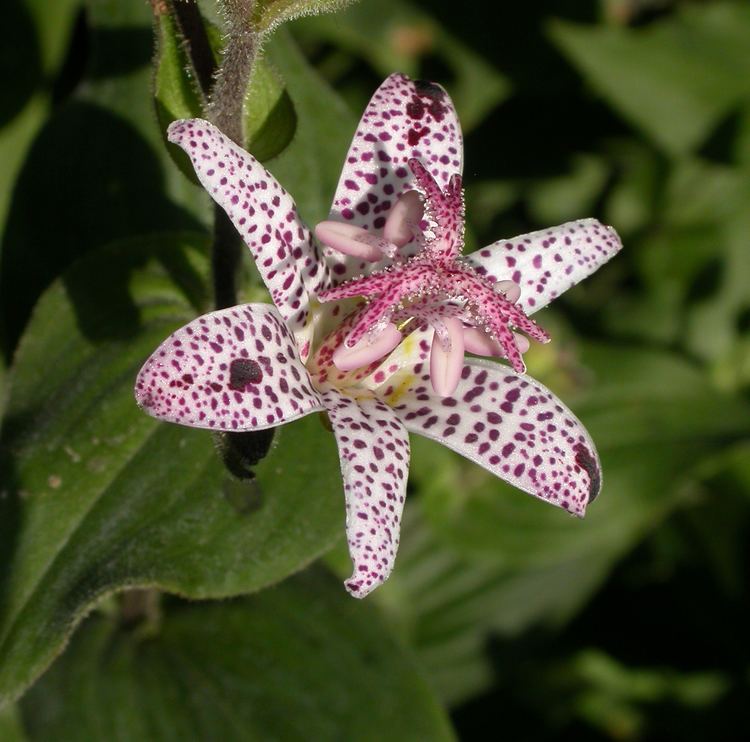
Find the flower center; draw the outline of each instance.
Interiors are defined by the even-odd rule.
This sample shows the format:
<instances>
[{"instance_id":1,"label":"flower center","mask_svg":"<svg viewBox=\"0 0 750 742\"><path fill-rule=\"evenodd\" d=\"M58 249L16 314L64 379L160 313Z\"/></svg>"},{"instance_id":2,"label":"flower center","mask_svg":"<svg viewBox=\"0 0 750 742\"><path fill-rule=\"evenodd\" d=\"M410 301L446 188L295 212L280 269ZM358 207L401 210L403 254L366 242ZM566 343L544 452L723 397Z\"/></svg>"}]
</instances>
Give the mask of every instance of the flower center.
<instances>
[{"instance_id":1,"label":"flower center","mask_svg":"<svg viewBox=\"0 0 750 742\"><path fill-rule=\"evenodd\" d=\"M332 354L332 362L343 372L371 364L391 352L407 334L419 329L435 329L429 361L433 389L442 396L450 396L457 386L463 366L464 351L507 358L513 368L520 373L526 371L522 356L529 343L516 329L541 342L549 341L547 333L530 320L516 303L520 295L520 286L507 280L492 284L460 260L464 229L464 203L460 175L454 174L443 191L420 161L413 159L408 163L422 192L410 191L401 196L388 216L382 237L354 225L327 221L316 226L316 236L325 244L338 251L374 263L390 262L368 275L352 279L319 295L320 302L329 302L360 296L368 302L350 322L350 328ZM420 248L416 255L404 258L402 248L415 240Z\"/></svg>"}]
</instances>

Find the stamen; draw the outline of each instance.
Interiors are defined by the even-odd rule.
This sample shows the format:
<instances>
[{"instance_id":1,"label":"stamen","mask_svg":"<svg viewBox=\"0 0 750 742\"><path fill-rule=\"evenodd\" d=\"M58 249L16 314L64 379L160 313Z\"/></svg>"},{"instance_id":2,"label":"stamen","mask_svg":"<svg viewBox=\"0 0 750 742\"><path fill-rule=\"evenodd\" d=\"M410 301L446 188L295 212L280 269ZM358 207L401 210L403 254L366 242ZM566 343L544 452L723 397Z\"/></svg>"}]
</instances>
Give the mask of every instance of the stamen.
<instances>
[{"instance_id":1,"label":"stamen","mask_svg":"<svg viewBox=\"0 0 750 742\"><path fill-rule=\"evenodd\" d=\"M464 328L464 341L465 351L476 355L503 358L507 357L503 346L487 332L475 327ZM528 351L530 347L530 342L525 336L514 332L513 337L519 352L522 354Z\"/></svg>"},{"instance_id":2,"label":"stamen","mask_svg":"<svg viewBox=\"0 0 750 742\"><path fill-rule=\"evenodd\" d=\"M501 280L494 284L493 288L496 292L501 293L505 296L506 300L512 303L516 303L520 297L521 293L521 289L519 285L513 281L509 280Z\"/></svg>"},{"instance_id":3,"label":"stamen","mask_svg":"<svg viewBox=\"0 0 750 742\"><path fill-rule=\"evenodd\" d=\"M446 353L450 352L451 348L451 336L445 321L436 318L432 323L434 328L435 334L434 339L437 339Z\"/></svg>"},{"instance_id":4,"label":"stamen","mask_svg":"<svg viewBox=\"0 0 750 742\"><path fill-rule=\"evenodd\" d=\"M382 358L396 348L402 339L401 331L392 323L388 323L373 339L368 335L364 337L351 348L343 343L334 351L332 360L335 366L342 371L349 371L366 366Z\"/></svg>"},{"instance_id":5,"label":"stamen","mask_svg":"<svg viewBox=\"0 0 750 742\"><path fill-rule=\"evenodd\" d=\"M376 262L382 260L384 256L394 259L397 251L396 245L355 225L331 221L324 221L317 224L315 228L315 235L323 243L339 252L371 262Z\"/></svg>"},{"instance_id":6,"label":"stamen","mask_svg":"<svg viewBox=\"0 0 750 742\"><path fill-rule=\"evenodd\" d=\"M455 390L461 377L464 361L463 323L455 318L445 318L444 323L449 341L447 350L443 345L436 332L432 342L430 362L430 374L432 386L436 394L445 397L450 396Z\"/></svg>"},{"instance_id":7,"label":"stamen","mask_svg":"<svg viewBox=\"0 0 750 742\"><path fill-rule=\"evenodd\" d=\"M400 248L420 234L419 224L424 214L424 206L418 191L408 191L398 199L388 215L384 230L384 239Z\"/></svg>"},{"instance_id":8,"label":"stamen","mask_svg":"<svg viewBox=\"0 0 750 742\"><path fill-rule=\"evenodd\" d=\"M385 226L385 239L353 225L324 221L316 227L316 233L323 242L340 251L371 261L381 261L384 254L396 255L397 249L416 237L423 247L420 253L320 292L317 298L323 303L358 296L365 297L368 301L336 354L335 364L340 368L349 370L378 359L398 344L401 332L414 320L419 328L434 327L431 363L434 367L433 388L446 394L457 385L462 363L464 348L477 354L506 358L518 373L526 371L522 354L528 350L529 342L520 332L540 342L548 342L549 335L527 316L517 303L521 295L519 284L508 279L491 283L459 259L463 240L463 196L460 176L454 174L442 190L427 168L416 159L409 159L409 164L421 193L409 190L394 204Z\"/></svg>"}]
</instances>

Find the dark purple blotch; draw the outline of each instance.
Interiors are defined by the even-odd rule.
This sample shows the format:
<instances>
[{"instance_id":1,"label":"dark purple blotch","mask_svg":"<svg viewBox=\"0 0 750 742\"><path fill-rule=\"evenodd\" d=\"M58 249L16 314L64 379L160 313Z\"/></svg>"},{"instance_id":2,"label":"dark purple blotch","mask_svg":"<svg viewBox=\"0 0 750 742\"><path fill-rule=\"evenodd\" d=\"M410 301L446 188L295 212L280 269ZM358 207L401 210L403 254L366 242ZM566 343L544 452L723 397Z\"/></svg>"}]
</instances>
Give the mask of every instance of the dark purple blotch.
<instances>
[{"instance_id":1,"label":"dark purple blotch","mask_svg":"<svg viewBox=\"0 0 750 742\"><path fill-rule=\"evenodd\" d=\"M423 97L427 97L433 100L442 101L446 95L445 90L439 85L433 82L426 80L415 80L414 85L418 94Z\"/></svg>"},{"instance_id":2,"label":"dark purple blotch","mask_svg":"<svg viewBox=\"0 0 750 742\"><path fill-rule=\"evenodd\" d=\"M586 471L589 478L589 492L588 503L593 502L599 494L601 487L601 475L596 461L594 457L587 447L583 443L579 443L574 447L576 464Z\"/></svg>"},{"instance_id":3,"label":"dark purple blotch","mask_svg":"<svg viewBox=\"0 0 750 742\"><path fill-rule=\"evenodd\" d=\"M261 367L256 361L250 359L240 358L233 360L230 364L230 371L229 388L236 391L244 391L248 385L257 385L263 378L263 373Z\"/></svg>"}]
</instances>

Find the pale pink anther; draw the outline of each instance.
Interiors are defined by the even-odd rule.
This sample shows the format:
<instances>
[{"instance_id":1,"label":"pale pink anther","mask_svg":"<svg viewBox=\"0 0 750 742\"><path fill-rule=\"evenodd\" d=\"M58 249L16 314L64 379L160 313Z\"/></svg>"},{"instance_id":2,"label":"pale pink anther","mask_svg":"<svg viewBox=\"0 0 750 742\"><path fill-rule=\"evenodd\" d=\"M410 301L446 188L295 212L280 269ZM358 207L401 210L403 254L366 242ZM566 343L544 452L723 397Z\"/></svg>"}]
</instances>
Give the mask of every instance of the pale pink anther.
<instances>
[{"instance_id":1,"label":"pale pink anther","mask_svg":"<svg viewBox=\"0 0 750 742\"><path fill-rule=\"evenodd\" d=\"M383 330L373 338L366 336L350 348L344 342L334 351L332 359L335 366L342 371L349 371L366 366L382 358L396 348L403 338L401 334L393 323L388 323Z\"/></svg>"},{"instance_id":2,"label":"pale pink anther","mask_svg":"<svg viewBox=\"0 0 750 742\"><path fill-rule=\"evenodd\" d=\"M503 294L507 301L513 303L517 302L521 295L521 289L519 285L513 281L509 280L502 280L496 282L493 287L496 292Z\"/></svg>"},{"instance_id":3,"label":"pale pink anther","mask_svg":"<svg viewBox=\"0 0 750 742\"><path fill-rule=\"evenodd\" d=\"M450 396L455 390L461 377L461 373L464 366L464 352L463 323L458 319L451 316L442 320L445 330L445 334L436 332L433 338L430 357L430 377L432 386L435 393L443 397Z\"/></svg>"},{"instance_id":4,"label":"pale pink anther","mask_svg":"<svg viewBox=\"0 0 750 742\"><path fill-rule=\"evenodd\" d=\"M465 328L463 335L465 351L476 355L502 358L506 358L506 353L504 347L490 335L486 332L476 327ZM526 353L530 347L530 342L525 336L514 332L513 337L516 346L521 354Z\"/></svg>"},{"instance_id":5,"label":"pale pink anther","mask_svg":"<svg viewBox=\"0 0 750 742\"><path fill-rule=\"evenodd\" d=\"M424 205L420 194L415 191L407 191L396 201L387 218L384 229L384 236L387 241L400 247L408 243L420 232L419 226L424 214Z\"/></svg>"},{"instance_id":6,"label":"pale pink anther","mask_svg":"<svg viewBox=\"0 0 750 742\"><path fill-rule=\"evenodd\" d=\"M317 224L314 231L317 238L323 243L335 249L341 253L349 255L371 262L376 262L382 260L384 256L394 258L396 254L396 245L356 225L331 221L324 221Z\"/></svg>"}]
</instances>

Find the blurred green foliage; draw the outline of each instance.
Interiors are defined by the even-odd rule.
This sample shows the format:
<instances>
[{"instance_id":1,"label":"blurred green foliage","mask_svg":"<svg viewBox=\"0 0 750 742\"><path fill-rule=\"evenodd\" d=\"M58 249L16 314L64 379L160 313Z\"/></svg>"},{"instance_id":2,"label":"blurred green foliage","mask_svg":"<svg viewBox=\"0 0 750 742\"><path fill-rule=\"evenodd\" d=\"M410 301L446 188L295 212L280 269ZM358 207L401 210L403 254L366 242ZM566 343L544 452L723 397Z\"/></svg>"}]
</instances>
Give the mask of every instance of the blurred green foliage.
<instances>
[{"instance_id":1,"label":"blurred green foliage","mask_svg":"<svg viewBox=\"0 0 750 742\"><path fill-rule=\"evenodd\" d=\"M207 308L209 200L175 165L162 137L171 117L198 114L205 102L189 74L177 30L140 0L10 0L1 63L8 70L0 110L0 254L2 459L0 477L0 739L450 739L449 714L460 739L565 740L609 739L732 740L750 736L746 705L750 684L748 540L750 517L750 5L743 1L596 0L494 5L404 0L361 0L345 9L272 28L292 15L342 4L309 0L258 3L256 16L264 35L263 55L245 101L247 143L296 199L307 221L324 218L359 111L385 75L396 70L439 81L451 92L464 125L469 246L575 218L593 215L617 227L627 247L611 264L556 303L542 318L556 342L528 353L529 371L570 401L598 444L604 464L604 490L583 523L513 490L429 440L413 440L412 476L399 557L392 579L363 604L350 600L330 573L347 574L341 489L334 443L314 416L285 427L251 482L239 483L222 470L209 434L155 423L137 410L129 392L138 366L165 335ZM218 54L221 18L212 0L200 0ZM155 588L192 599L252 595L221 603L192 603L131 588ZM243 297L260 295L250 260L245 259ZM316 567L289 578L326 552Z\"/></svg>"}]
</instances>

